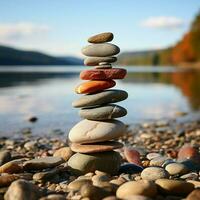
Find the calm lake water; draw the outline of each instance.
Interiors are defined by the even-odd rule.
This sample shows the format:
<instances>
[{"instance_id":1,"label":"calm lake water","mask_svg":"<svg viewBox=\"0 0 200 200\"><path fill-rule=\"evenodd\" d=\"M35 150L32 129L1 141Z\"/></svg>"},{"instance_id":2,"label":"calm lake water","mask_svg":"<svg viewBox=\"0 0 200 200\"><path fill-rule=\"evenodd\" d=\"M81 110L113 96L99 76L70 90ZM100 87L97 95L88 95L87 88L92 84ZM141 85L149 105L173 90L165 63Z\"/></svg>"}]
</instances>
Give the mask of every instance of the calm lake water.
<instances>
[{"instance_id":1,"label":"calm lake water","mask_svg":"<svg viewBox=\"0 0 200 200\"><path fill-rule=\"evenodd\" d=\"M79 79L79 72L86 68L76 66L58 67L54 67L0 67L0 135L6 135L24 128L28 127L32 128L33 132L41 134L47 133L51 130L60 129L67 132L76 122L80 121L78 114L78 110L71 107L71 102L81 96L74 93L74 87L82 82ZM148 120L153 120L162 118L174 118L178 112L183 112L192 113L200 110L200 71L177 69L170 67L133 67L127 67L128 73L126 79L117 81L117 85L115 88L126 90L129 94L129 98L118 104L128 109L128 115L121 120L128 124L131 124ZM34 125L27 120L32 116L37 116L39 120Z\"/></svg>"}]
</instances>

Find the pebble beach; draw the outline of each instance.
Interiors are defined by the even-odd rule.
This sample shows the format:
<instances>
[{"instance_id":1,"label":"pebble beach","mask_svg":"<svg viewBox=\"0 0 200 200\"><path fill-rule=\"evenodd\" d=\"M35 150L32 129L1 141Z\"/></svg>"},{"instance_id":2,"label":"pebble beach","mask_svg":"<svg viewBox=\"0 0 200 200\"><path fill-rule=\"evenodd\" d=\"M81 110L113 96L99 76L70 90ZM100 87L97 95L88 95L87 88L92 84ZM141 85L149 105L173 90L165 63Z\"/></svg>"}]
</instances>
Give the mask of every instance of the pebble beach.
<instances>
[{"instance_id":1,"label":"pebble beach","mask_svg":"<svg viewBox=\"0 0 200 200\"><path fill-rule=\"evenodd\" d=\"M1 174L0 179L0 199L8 199L12 200L17 199L46 200L83 199L87 200L92 199L102 199L107 200L124 199L139 200L154 199L158 200L171 199L181 199L194 200L199 199L200 175L200 156L199 152L200 140L200 121L191 121L187 123L178 123L174 120L170 121L163 120L150 123L139 124L133 128L127 126L126 132L116 142L123 143L124 147L117 150L121 156L122 162L118 172L114 176L98 170L80 175L74 175L66 162L76 153L70 149L69 144L65 137L37 137L29 135L21 135L18 139L7 138L5 137L0 139L1 150L0 155L0 170Z\"/></svg>"},{"instance_id":2,"label":"pebble beach","mask_svg":"<svg viewBox=\"0 0 200 200\"><path fill-rule=\"evenodd\" d=\"M116 54L120 52L119 46L109 43L114 38L113 34L108 32L93 36L88 39L89 45L82 49L82 53L87 56L84 61L85 65L95 67L90 70L82 70L79 78L86 81L76 87L75 92L81 96L72 102L72 106L79 109L79 115L83 120L73 125L67 136L60 135L52 137L31 135L31 130L24 132L13 138L4 137L0 138L1 149L0 154L0 199L11 200L93 200L182 200L200 200L200 118L193 118L183 121L177 119L161 120L136 124L132 127L119 120L130 112L116 103L128 99L128 93L120 89L112 89L116 84L115 79L124 79L126 75L126 69L112 67L112 63L117 60ZM31 123L36 123L38 118L31 118Z\"/></svg>"}]
</instances>

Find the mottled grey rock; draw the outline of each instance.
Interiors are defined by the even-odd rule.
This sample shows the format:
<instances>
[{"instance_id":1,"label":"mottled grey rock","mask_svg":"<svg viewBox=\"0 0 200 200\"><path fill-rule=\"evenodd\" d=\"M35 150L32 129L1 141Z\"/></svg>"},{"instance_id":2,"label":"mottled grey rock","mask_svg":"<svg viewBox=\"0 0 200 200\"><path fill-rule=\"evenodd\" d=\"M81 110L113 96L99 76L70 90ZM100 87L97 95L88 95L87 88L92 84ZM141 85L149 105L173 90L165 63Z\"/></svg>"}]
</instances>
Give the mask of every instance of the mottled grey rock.
<instances>
[{"instance_id":1,"label":"mottled grey rock","mask_svg":"<svg viewBox=\"0 0 200 200\"><path fill-rule=\"evenodd\" d=\"M82 108L79 112L80 117L91 120L103 120L117 118L125 116L127 114L127 110L124 108L120 106L114 104L110 104L110 105L101 106L92 108Z\"/></svg>"},{"instance_id":2,"label":"mottled grey rock","mask_svg":"<svg viewBox=\"0 0 200 200\"><path fill-rule=\"evenodd\" d=\"M120 90L105 90L100 93L92 94L85 95L80 98L76 100L72 103L73 107L87 107L96 106L109 103L113 103L125 100L128 96L128 93L126 91Z\"/></svg>"},{"instance_id":3,"label":"mottled grey rock","mask_svg":"<svg viewBox=\"0 0 200 200\"><path fill-rule=\"evenodd\" d=\"M89 45L85 47L82 49L82 53L86 56L97 57L102 57L113 56L119 53L120 52L120 48L117 46L113 44L109 43L105 43L101 44L95 44Z\"/></svg>"}]
</instances>

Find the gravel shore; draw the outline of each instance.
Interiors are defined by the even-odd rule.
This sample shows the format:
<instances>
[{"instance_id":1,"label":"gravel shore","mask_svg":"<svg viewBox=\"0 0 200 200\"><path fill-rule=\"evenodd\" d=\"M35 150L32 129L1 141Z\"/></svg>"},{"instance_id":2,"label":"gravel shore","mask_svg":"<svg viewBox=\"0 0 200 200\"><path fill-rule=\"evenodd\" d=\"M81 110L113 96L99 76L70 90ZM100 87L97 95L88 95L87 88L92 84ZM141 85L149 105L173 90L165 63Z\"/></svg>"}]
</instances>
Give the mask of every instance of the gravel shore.
<instances>
[{"instance_id":1,"label":"gravel shore","mask_svg":"<svg viewBox=\"0 0 200 200\"><path fill-rule=\"evenodd\" d=\"M199 199L200 193L200 153L200 120L195 119L189 121L165 120L161 120L149 123L137 124L132 127L127 126L127 132L118 141L123 143L124 147L118 150L122 158L122 163L118 173L113 176L97 170L80 176L75 175L68 166L67 161L73 154L65 137L61 136L49 137L45 136L43 137L33 136L30 134L21 134L21 136L16 138L8 138L4 137L0 138L0 144L1 148L0 155L0 199L13 200L19 200L23 199L32 200L59 200L70 199L77 200L81 199L86 200L97 200L101 199L108 200L122 199L131 200L146 200L153 199L160 200L169 199L175 200L181 199L194 200Z\"/></svg>"}]
</instances>

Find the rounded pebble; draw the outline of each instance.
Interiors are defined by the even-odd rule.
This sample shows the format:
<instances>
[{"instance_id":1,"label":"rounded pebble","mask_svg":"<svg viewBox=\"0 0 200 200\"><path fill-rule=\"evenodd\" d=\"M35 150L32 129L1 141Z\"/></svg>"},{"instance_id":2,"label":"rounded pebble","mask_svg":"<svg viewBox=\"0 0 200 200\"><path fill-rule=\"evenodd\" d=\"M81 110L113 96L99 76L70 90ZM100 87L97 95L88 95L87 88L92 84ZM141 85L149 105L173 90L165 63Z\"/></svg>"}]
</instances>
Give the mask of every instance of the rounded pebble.
<instances>
[{"instance_id":1,"label":"rounded pebble","mask_svg":"<svg viewBox=\"0 0 200 200\"><path fill-rule=\"evenodd\" d=\"M97 80L99 81L91 80L93 81L88 81L83 83L79 85L75 88L75 92L79 94L84 94L100 92L100 91L114 87L116 84L116 82L112 80Z\"/></svg>"},{"instance_id":2,"label":"rounded pebble","mask_svg":"<svg viewBox=\"0 0 200 200\"><path fill-rule=\"evenodd\" d=\"M101 43L108 42L112 41L114 37L113 33L109 32L106 32L102 33L92 36L88 39L88 42L93 43Z\"/></svg>"},{"instance_id":3,"label":"rounded pebble","mask_svg":"<svg viewBox=\"0 0 200 200\"><path fill-rule=\"evenodd\" d=\"M177 180L163 179L159 179L154 182L158 185L159 189L159 191L163 194L177 195L181 195L182 196L187 195L194 189L194 185L191 183L190 183L183 181Z\"/></svg>"},{"instance_id":4,"label":"rounded pebble","mask_svg":"<svg viewBox=\"0 0 200 200\"><path fill-rule=\"evenodd\" d=\"M77 100L75 100L72 104L73 107L85 107L96 106L109 103L114 103L125 100L128 96L128 93L126 91L120 90L116 90L112 89L114 90L106 90L99 93L94 94L90 94L82 96L82 97Z\"/></svg>"},{"instance_id":5,"label":"rounded pebble","mask_svg":"<svg viewBox=\"0 0 200 200\"><path fill-rule=\"evenodd\" d=\"M123 135L125 131L125 126L122 122L117 120L99 121L95 121L84 119L86 120L83 120L74 126L70 131L68 136L70 141L76 143L93 143L105 141L114 139L119 137Z\"/></svg>"},{"instance_id":6,"label":"rounded pebble","mask_svg":"<svg viewBox=\"0 0 200 200\"><path fill-rule=\"evenodd\" d=\"M117 191L116 194L117 197L123 199L128 197L132 195L141 195L149 197L155 197L157 193L157 189L156 185L152 182L145 180L142 180L138 181L133 181L127 182L120 186Z\"/></svg>"},{"instance_id":7,"label":"rounded pebble","mask_svg":"<svg viewBox=\"0 0 200 200\"><path fill-rule=\"evenodd\" d=\"M79 116L82 118L90 120L105 120L109 119L118 118L125 116L127 114L127 110L124 108L120 106L114 104L110 104L108 105L103 106L88 108L82 108L79 112Z\"/></svg>"},{"instance_id":8,"label":"rounded pebble","mask_svg":"<svg viewBox=\"0 0 200 200\"><path fill-rule=\"evenodd\" d=\"M77 153L72 156L68 161L68 166L70 167L70 171L74 174L84 174L90 172L94 172L95 170L99 170L113 175L117 174L118 171L121 163L121 157L119 153L112 151L108 152L106 152L89 154L85 154Z\"/></svg>"},{"instance_id":9,"label":"rounded pebble","mask_svg":"<svg viewBox=\"0 0 200 200\"><path fill-rule=\"evenodd\" d=\"M168 178L169 176L168 172L164 169L160 167L147 167L149 168L145 168L142 172L141 175L142 179L154 181L158 179L164 178Z\"/></svg>"},{"instance_id":10,"label":"rounded pebble","mask_svg":"<svg viewBox=\"0 0 200 200\"><path fill-rule=\"evenodd\" d=\"M102 57L113 56L119 53L120 52L120 48L117 46L113 44L109 43L105 43L101 44L95 44L89 45L83 48L82 49L82 54L86 56L95 57Z\"/></svg>"},{"instance_id":11,"label":"rounded pebble","mask_svg":"<svg viewBox=\"0 0 200 200\"><path fill-rule=\"evenodd\" d=\"M172 163L168 164L165 168L167 172L168 170L168 173L171 175L175 175L179 174L180 175L184 174L188 172L188 169L184 164L180 163Z\"/></svg>"}]
</instances>

